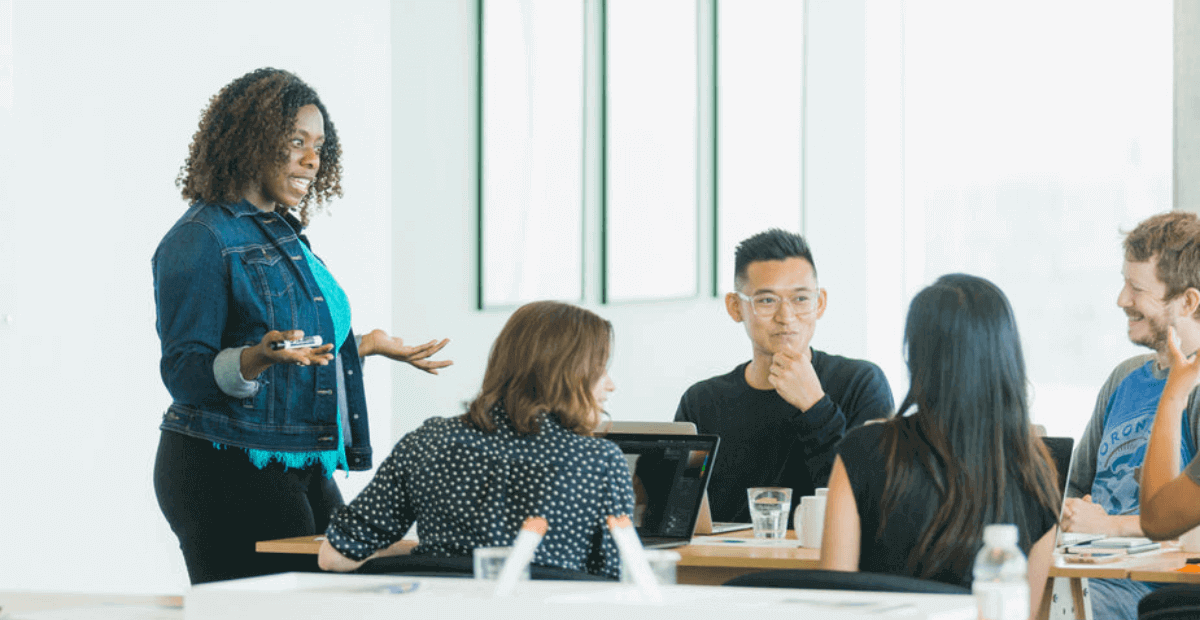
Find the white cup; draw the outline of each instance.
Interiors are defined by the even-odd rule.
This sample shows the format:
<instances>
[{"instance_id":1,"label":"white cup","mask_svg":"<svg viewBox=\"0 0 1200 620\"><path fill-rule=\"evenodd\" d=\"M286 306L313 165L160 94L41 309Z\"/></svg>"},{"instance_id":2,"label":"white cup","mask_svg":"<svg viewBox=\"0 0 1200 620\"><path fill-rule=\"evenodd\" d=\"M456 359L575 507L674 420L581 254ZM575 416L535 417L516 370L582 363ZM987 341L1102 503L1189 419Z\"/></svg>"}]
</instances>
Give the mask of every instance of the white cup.
<instances>
[{"instance_id":1,"label":"white cup","mask_svg":"<svg viewBox=\"0 0 1200 620\"><path fill-rule=\"evenodd\" d=\"M801 538L803 547L820 548L822 543L826 496L808 496L801 499L802 520L803 524L802 528L803 538Z\"/></svg>"},{"instance_id":2,"label":"white cup","mask_svg":"<svg viewBox=\"0 0 1200 620\"><path fill-rule=\"evenodd\" d=\"M820 497L827 496L829 488L819 488L815 489L814 495Z\"/></svg>"},{"instance_id":3,"label":"white cup","mask_svg":"<svg viewBox=\"0 0 1200 620\"><path fill-rule=\"evenodd\" d=\"M1182 534L1179 538L1180 550L1187 552L1200 552L1200 525Z\"/></svg>"}]
</instances>

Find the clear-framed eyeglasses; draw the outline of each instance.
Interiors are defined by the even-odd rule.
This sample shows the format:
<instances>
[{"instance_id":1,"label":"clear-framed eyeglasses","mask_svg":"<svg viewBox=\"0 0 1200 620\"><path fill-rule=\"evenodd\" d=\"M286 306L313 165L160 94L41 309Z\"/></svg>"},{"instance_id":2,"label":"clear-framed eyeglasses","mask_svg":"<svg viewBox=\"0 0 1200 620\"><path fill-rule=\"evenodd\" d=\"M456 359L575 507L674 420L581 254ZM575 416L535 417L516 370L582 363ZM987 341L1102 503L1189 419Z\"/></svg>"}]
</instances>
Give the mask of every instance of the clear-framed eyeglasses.
<instances>
[{"instance_id":1,"label":"clear-framed eyeglasses","mask_svg":"<svg viewBox=\"0 0 1200 620\"><path fill-rule=\"evenodd\" d=\"M740 292L736 292L737 296L750 304L754 313L759 316L764 317L774 316L784 304L788 305L795 315L807 315L816 311L818 303L819 290L812 292L807 291L795 293L789 296L783 297L768 293L759 294L752 297Z\"/></svg>"}]
</instances>

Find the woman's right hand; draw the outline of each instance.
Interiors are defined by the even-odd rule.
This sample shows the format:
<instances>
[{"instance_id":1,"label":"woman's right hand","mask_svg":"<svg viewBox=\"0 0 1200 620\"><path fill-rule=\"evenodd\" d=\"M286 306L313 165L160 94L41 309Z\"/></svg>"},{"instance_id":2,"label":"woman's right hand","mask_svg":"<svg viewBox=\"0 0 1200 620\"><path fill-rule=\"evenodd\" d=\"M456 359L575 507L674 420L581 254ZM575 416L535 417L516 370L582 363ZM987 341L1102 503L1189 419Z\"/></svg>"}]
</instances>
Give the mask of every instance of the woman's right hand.
<instances>
[{"instance_id":1,"label":"woman's right hand","mask_svg":"<svg viewBox=\"0 0 1200 620\"><path fill-rule=\"evenodd\" d=\"M297 340L304 337L304 332L300 330L293 330L282 332L273 330L266 333L258 344L248 347L241 352L241 373L243 378L248 381L254 380L265 370L274 364L287 363L303 366L314 365L327 365L333 358L332 349L334 344L328 343L319 347L307 348L280 349L276 350L271 348L272 343L288 340Z\"/></svg>"}]
</instances>

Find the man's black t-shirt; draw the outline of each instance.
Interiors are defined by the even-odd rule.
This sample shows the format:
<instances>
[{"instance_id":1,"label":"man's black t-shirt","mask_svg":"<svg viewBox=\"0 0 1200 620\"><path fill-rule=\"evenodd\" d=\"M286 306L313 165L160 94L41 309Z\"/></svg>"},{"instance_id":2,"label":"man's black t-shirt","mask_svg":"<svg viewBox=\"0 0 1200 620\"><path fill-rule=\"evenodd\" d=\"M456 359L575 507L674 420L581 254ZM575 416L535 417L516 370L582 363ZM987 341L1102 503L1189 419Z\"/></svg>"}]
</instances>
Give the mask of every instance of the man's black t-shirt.
<instances>
[{"instance_id":1,"label":"man's black t-shirt","mask_svg":"<svg viewBox=\"0 0 1200 620\"><path fill-rule=\"evenodd\" d=\"M890 388L882 371L870 362L828 354L813 349L812 364L826 395L807 411L802 411L786 402L775 390L755 390L745 380L746 362L729 373L699 382L690 387L681 398L675 420L693 422L701 433L718 434L722 439L707 489L713 520L749 522L746 488L758 486L779 486L792 488L793 504L827 483L837 444L848 429L860 426L864 421L890 416L894 406Z\"/></svg>"}]
</instances>

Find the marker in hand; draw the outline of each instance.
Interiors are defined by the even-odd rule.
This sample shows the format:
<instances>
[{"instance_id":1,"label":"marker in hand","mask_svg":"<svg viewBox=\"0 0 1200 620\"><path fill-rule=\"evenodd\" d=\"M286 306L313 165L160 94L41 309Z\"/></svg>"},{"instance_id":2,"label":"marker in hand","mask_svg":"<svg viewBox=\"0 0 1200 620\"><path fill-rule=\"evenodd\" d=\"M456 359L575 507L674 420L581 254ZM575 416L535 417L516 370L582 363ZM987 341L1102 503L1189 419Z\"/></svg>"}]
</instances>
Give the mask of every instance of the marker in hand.
<instances>
[{"instance_id":1,"label":"marker in hand","mask_svg":"<svg viewBox=\"0 0 1200 620\"><path fill-rule=\"evenodd\" d=\"M313 335L307 337L295 340L284 340L271 343L271 350L278 350L300 348L314 348L323 345L323 338L319 335Z\"/></svg>"},{"instance_id":2,"label":"marker in hand","mask_svg":"<svg viewBox=\"0 0 1200 620\"><path fill-rule=\"evenodd\" d=\"M507 596L512 594L519 577L526 569L531 562L537 548L548 529L548 523L546 519L541 517L529 517L524 522L515 540L511 551L500 572L494 594L496 596Z\"/></svg>"},{"instance_id":3,"label":"marker in hand","mask_svg":"<svg viewBox=\"0 0 1200 620\"><path fill-rule=\"evenodd\" d=\"M643 547L637 535L629 515L617 517L609 515L606 520L619 552L623 570L628 569L635 584L646 599L655 602L660 602L662 598L660 589L645 555Z\"/></svg>"}]
</instances>

